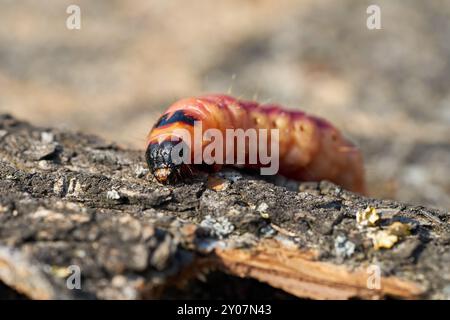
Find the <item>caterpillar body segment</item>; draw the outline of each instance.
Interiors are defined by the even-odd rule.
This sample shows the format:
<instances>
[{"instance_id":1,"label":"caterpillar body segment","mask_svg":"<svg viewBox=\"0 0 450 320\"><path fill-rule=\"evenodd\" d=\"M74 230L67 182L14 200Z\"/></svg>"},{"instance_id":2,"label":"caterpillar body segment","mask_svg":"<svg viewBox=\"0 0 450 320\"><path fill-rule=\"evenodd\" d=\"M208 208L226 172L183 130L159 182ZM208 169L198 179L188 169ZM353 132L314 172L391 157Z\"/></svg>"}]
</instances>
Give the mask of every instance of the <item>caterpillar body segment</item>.
<instances>
[{"instance_id":1,"label":"caterpillar body segment","mask_svg":"<svg viewBox=\"0 0 450 320\"><path fill-rule=\"evenodd\" d=\"M171 156L171 149L179 143L187 143L191 148L195 145L204 150L212 141L204 138L194 141L196 124L201 123L203 132L209 129L218 129L225 138L227 129L235 130L262 129L278 129L279 169L278 173L289 178L304 181L312 181L329 180L349 190L365 194L364 170L362 156L359 150L354 145L344 138L342 134L326 120L312 116L300 111L291 111L274 104L263 105L250 101L242 101L226 95L204 95L206 96L183 99L171 105L154 126L148 136L146 159L149 166L158 181L165 183L172 183L179 179L192 174L194 168L202 167L214 171L220 170L223 165L217 163L201 166L189 164L182 164L174 165ZM263 166L259 161L252 164L248 162L250 148L255 148L255 144L245 143L245 167L255 168ZM232 146L224 144L223 154L225 158L231 152L236 156L238 144L235 139ZM271 151L271 136L263 146ZM189 133L188 137L179 135L180 128ZM193 164L194 158L193 152L190 156ZM256 147L262 148L259 142Z\"/></svg>"}]
</instances>

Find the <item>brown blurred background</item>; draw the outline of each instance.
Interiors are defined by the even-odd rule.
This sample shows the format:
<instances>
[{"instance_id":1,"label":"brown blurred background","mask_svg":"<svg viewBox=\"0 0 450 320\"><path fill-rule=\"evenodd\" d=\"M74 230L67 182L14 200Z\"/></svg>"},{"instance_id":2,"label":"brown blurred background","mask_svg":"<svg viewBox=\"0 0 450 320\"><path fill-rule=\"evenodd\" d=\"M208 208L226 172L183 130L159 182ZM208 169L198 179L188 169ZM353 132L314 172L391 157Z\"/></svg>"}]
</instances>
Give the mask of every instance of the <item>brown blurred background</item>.
<instances>
[{"instance_id":1,"label":"brown blurred background","mask_svg":"<svg viewBox=\"0 0 450 320\"><path fill-rule=\"evenodd\" d=\"M97 134L131 148L144 148L146 134L160 112L177 99L209 92L231 92L234 96L266 102L278 102L290 107L297 107L331 120L362 148L367 162L367 173L370 195L450 209L450 2L445 0L327 1L262 0L190 1L151 0L133 1L92 0L14 1L0 0L0 110L41 125L72 129ZM368 30L366 26L366 9L371 3L381 6L382 30ZM67 30L66 25L66 7L74 3L81 7L81 30Z\"/></svg>"}]
</instances>

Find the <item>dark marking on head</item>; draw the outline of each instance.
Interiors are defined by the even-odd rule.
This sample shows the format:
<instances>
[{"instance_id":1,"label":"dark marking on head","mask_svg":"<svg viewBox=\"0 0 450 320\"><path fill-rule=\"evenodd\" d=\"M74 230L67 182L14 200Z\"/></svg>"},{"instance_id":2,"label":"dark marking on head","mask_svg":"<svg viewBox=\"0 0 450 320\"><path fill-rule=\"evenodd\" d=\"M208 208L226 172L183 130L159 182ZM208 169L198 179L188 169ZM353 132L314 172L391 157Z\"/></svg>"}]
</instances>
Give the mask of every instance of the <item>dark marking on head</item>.
<instances>
[{"instance_id":1,"label":"dark marking on head","mask_svg":"<svg viewBox=\"0 0 450 320\"><path fill-rule=\"evenodd\" d=\"M172 184L177 182L187 176L190 171L187 164L181 163L176 164L172 158L172 151L174 147L180 143L184 143L181 141L176 141L166 140L160 143L150 143L147 148L145 155L146 161L152 173L159 182L165 184ZM180 149L180 156L182 156L183 149Z\"/></svg>"},{"instance_id":2,"label":"dark marking on head","mask_svg":"<svg viewBox=\"0 0 450 320\"><path fill-rule=\"evenodd\" d=\"M180 122L193 126L195 121L198 120L193 117L188 115L182 110L178 110L169 118L168 119L168 114L164 114L157 122L154 127L155 128L161 127L170 124L178 122Z\"/></svg>"}]
</instances>

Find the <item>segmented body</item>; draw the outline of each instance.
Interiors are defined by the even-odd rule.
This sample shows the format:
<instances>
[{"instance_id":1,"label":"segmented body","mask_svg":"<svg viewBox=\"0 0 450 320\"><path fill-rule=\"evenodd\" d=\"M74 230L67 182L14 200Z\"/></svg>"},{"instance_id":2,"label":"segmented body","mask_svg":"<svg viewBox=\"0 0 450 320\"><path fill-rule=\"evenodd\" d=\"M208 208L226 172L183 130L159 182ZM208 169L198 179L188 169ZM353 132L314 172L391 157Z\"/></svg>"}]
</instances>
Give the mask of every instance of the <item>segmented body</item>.
<instances>
[{"instance_id":1,"label":"segmented body","mask_svg":"<svg viewBox=\"0 0 450 320\"><path fill-rule=\"evenodd\" d=\"M279 174L289 178L304 181L312 181L329 180L347 189L364 194L365 188L363 162L361 153L352 143L345 139L341 133L326 120L297 111L291 111L274 104L264 105L248 101L242 101L226 95L206 95L206 96L183 99L170 106L153 128L148 137L148 151L151 147L156 150L161 142L173 138L173 132L181 128L193 133L194 127L194 121L201 121L204 130L215 127L225 134L225 129L279 129ZM221 166L216 164L212 170L219 170ZM251 168L256 165L247 165Z\"/></svg>"}]
</instances>

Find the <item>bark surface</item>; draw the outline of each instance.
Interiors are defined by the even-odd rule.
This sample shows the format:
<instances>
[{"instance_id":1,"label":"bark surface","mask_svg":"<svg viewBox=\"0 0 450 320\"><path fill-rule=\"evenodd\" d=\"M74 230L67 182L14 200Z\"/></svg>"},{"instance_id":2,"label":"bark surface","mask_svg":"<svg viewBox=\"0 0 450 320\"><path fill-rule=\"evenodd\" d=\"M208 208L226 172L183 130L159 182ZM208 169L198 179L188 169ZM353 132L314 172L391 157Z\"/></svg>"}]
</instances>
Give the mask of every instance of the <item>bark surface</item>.
<instances>
[{"instance_id":1,"label":"bark surface","mask_svg":"<svg viewBox=\"0 0 450 320\"><path fill-rule=\"evenodd\" d=\"M297 183L277 177L267 180L247 172L227 169L214 176L200 176L191 181L173 186L162 186L153 179L146 168L142 151L126 150L93 136L33 126L3 114L0 118L0 298L55 299L229 298L309 298L328 299L369 298L444 299L450 297L450 232L448 212L391 201L366 198L346 191L330 183ZM391 248L375 249L373 236L389 229L396 221L411 228L409 234L401 235ZM356 213L369 207L376 208L380 218L375 227L362 226L356 219ZM78 271L80 271L80 289L75 288Z\"/></svg>"}]
</instances>

